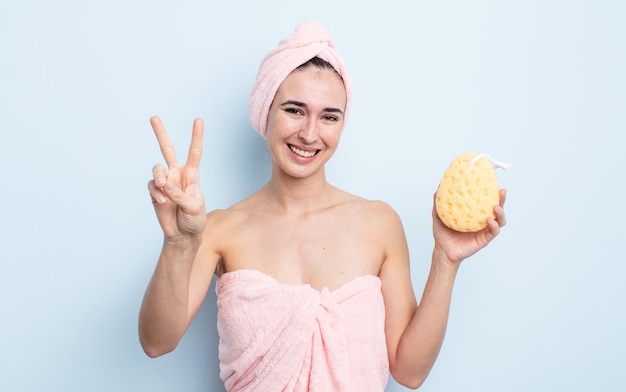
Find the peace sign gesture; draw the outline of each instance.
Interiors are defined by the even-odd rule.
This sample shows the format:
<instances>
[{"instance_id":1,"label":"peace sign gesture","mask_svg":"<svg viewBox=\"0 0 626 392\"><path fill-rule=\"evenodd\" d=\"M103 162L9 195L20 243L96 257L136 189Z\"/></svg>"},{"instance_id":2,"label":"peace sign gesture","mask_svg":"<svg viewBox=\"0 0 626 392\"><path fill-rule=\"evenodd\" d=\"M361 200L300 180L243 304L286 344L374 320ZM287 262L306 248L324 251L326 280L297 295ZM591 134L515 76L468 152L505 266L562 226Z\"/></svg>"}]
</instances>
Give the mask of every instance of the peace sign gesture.
<instances>
[{"instance_id":1,"label":"peace sign gesture","mask_svg":"<svg viewBox=\"0 0 626 392\"><path fill-rule=\"evenodd\" d=\"M199 185L199 165L202 151L203 123L202 119L196 119L193 125L192 138L187 160L184 166L180 166L177 161L173 146L159 117L155 116L149 119L157 139L163 156L167 164L167 170L162 164L158 164L153 167L153 178L148 184L149 190L158 220L164 232L166 240L180 239L184 236L199 236L203 232L206 222L206 213L203 195Z\"/></svg>"}]
</instances>

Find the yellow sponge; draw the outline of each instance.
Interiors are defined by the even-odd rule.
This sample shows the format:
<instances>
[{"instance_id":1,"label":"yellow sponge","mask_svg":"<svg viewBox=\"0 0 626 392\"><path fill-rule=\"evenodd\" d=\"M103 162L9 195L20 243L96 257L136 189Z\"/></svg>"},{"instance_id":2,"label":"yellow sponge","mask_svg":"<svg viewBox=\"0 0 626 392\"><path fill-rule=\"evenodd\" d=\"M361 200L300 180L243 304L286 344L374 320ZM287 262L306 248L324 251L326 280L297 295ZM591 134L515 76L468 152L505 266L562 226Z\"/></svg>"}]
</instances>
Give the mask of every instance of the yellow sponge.
<instances>
[{"instance_id":1,"label":"yellow sponge","mask_svg":"<svg viewBox=\"0 0 626 392\"><path fill-rule=\"evenodd\" d=\"M484 228L488 217L494 217L493 209L499 202L499 190L497 178L494 171L495 167L507 169L510 165L498 162L487 155L471 152L459 155L450 165L443 176L436 194L435 203L437 214L445 225L454 230L462 232L475 232Z\"/></svg>"}]
</instances>

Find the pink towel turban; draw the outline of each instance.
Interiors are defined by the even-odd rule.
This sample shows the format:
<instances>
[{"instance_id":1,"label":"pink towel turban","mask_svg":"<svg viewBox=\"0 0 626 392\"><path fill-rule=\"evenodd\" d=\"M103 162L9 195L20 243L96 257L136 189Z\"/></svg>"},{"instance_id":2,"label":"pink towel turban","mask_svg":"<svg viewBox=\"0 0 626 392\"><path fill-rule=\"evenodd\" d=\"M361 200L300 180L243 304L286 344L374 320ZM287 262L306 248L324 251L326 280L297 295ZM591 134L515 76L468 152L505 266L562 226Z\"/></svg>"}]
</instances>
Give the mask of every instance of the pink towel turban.
<instances>
[{"instance_id":1,"label":"pink towel turban","mask_svg":"<svg viewBox=\"0 0 626 392\"><path fill-rule=\"evenodd\" d=\"M280 42L278 47L269 53L261 62L255 84L252 90L249 101L249 118L252 125L261 135L265 137L269 110L279 86L288 75L299 66L317 56L330 64L342 78L346 91L347 100L344 115L344 123L347 116L351 101L351 83L346 67L336 50L331 37L324 27L316 22L306 22L298 25L290 36Z\"/></svg>"}]
</instances>

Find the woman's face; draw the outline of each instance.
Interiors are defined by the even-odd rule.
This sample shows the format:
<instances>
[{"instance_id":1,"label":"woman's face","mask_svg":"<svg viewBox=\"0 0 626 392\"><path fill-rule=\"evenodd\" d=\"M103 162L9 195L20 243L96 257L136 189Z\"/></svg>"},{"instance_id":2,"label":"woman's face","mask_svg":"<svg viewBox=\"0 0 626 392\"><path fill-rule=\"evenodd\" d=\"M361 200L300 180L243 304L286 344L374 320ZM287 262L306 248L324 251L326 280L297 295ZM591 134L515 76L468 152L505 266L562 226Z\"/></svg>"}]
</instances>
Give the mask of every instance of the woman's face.
<instances>
[{"instance_id":1,"label":"woman's face","mask_svg":"<svg viewBox=\"0 0 626 392\"><path fill-rule=\"evenodd\" d=\"M277 92L268 114L268 123L266 137L267 144L274 163L287 174L294 177L306 177L318 171L330 158L336 150L343 126L346 101L346 92L341 78L332 70L308 67L293 71L282 83Z\"/></svg>"}]
</instances>

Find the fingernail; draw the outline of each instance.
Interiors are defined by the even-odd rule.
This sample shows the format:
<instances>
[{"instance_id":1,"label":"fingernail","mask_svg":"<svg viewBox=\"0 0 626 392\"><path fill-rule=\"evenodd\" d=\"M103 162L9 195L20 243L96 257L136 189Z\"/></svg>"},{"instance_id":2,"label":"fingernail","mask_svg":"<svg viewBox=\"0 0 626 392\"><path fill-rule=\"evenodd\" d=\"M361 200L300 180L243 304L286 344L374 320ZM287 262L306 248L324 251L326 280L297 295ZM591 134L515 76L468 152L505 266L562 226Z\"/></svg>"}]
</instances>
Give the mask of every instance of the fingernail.
<instances>
[{"instance_id":1,"label":"fingernail","mask_svg":"<svg viewBox=\"0 0 626 392\"><path fill-rule=\"evenodd\" d=\"M158 176L157 178L156 176L155 182L158 187L159 185L159 187L164 185L164 178L160 176Z\"/></svg>"}]
</instances>

